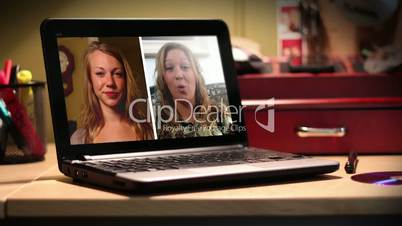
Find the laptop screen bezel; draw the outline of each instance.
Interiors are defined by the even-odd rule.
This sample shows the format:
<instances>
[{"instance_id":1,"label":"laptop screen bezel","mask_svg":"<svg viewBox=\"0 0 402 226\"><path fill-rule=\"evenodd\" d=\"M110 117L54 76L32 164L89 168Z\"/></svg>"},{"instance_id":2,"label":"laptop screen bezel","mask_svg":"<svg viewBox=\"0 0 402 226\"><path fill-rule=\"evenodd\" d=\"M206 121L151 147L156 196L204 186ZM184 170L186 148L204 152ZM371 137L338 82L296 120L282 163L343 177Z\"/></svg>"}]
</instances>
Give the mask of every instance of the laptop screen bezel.
<instances>
[{"instance_id":1,"label":"laptop screen bezel","mask_svg":"<svg viewBox=\"0 0 402 226\"><path fill-rule=\"evenodd\" d=\"M224 22L220 20L159 20L107 19L46 19L41 25L41 30L42 44L46 70L49 95L50 100L55 142L58 155L64 159L76 159L84 155L96 155L171 149L213 146L236 144L246 144L247 140L245 131L240 131L232 135L187 138L173 139L162 139L127 142L102 143L90 144L71 145L70 141L66 108L62 78L58 54L57 38L66 37L94 37L133 36L137 37L148 36L216 36L218 41L227 90L229 105L240 106L241 103L232 54L228 28ZM237 115L232 115L233 119L239 122L238 126L244 126L244 120L237 118Z\"/></svg>"}]
</instances>

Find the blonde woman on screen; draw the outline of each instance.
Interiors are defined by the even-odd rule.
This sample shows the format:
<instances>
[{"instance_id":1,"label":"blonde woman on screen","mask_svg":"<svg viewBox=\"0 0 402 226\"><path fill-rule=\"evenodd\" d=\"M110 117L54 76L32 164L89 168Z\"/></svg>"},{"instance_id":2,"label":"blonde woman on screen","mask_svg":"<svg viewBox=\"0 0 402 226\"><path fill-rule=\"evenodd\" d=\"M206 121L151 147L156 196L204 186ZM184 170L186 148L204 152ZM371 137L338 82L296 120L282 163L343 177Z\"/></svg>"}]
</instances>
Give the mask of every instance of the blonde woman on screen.
<instances>
[{"instance_id":1,"label":"blonde woman on screen","mask_svg":"<svg viewBox=\"0 0 402 226\"><path fill-rule=\"evenodd\" d=\"M96 143L113 142L133 141L153 139L154 137L150 123L137 123L129 117L129 107L131 102L138 98L138 94L139 88L134 79L133 73L125 57L121 51L112 45L94 40L88 47L84 55L84 62L86 69L85 81L86 85L84 91L85 104L81 112L79 120L80 128L74 132L70 139L71 144ZM133 109L133 114L138 118L146 118L146 108L137 107Z\"/></svg>"},{"instance_id":2,"label":"blonde woman on screen","mask_svg":"<svg viewBox=\"0 0 402 226\"><path fill-rule=\"evenodd\" d=\"M220 103L214 103L210 98L202 75L197 61L192 52L185 46L179 43L166 43L158 52L156 58L156 87L161 106L170 106L173 111L168 111L165 107L158 115L161 117L157 119L157 125L161 119L165 120L161 125L158 129L158 138L174 138L221 135L229 133L229 128L231 124L231 118L224 106ZM173 119L168 122L165 121L170 118Z\"/></svg>"}]
</instances>

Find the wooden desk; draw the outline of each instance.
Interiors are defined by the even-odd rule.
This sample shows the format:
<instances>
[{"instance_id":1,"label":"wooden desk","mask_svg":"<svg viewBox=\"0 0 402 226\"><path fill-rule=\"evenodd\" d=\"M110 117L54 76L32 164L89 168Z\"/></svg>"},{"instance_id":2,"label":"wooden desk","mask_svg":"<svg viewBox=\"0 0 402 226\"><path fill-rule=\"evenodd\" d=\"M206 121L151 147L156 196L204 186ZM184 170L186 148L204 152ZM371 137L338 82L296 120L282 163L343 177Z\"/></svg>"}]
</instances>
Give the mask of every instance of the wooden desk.
<instances>
[{"instance_id":1,"label":"wooden desk","mask_svg":"<svg viewBox=\"0 0 402 226\"><path fill-rule=\"evenodd\" d=\"M19 189L24 186L40 177L44 173L48 170L50 166L57 165L54 145L50 144L47 148L48 151L46 156L46 160L44 161L30 163L20 164L0 165L0 220L6 216L5 209L7 198ZM15 148L17 147L10 146L9 148Z\"/></svg>"},{"instance_id":2,"label":"wooden desk","mask_svg":"<svg viewBox=\"0 0 402 226\"><path fill-rule=\"evenodd\" d=\"M384 186L355 182L341 169L334 173L316 178L299 180L268 182L264 184L226 188L145 196L124 193L88 186L79 186L63 175L58 170L56 161L54 157L54 146L50 145L48 151L46 162L31 165L41 168L39 175L34 181L27 179L27 175L22 174L19 166L2 166L1 172L12 172L6 176L21 184L18 188L5 196L7 204L6 217L16 218L23 217L151 217L155 216L164 217L205 217L224 216L243 217L258 216L264 217L271 216L330 216L353 215L402 215L402 186ZM359 156L358 173L381 171L402 171L402 155L392 155L388 156ZM347 156L326 156L326 158L340 161L342 168ZM1 189L8 184L1 184Z\"/></svg>"}]
</instances>

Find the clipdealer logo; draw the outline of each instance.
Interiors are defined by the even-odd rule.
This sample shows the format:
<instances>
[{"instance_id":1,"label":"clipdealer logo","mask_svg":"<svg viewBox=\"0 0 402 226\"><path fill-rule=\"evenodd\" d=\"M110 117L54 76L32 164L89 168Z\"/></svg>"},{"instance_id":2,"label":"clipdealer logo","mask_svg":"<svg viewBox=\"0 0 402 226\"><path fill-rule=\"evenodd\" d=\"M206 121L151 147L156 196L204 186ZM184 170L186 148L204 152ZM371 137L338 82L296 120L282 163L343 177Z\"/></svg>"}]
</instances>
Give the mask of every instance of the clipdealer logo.
<instances>
[{"instance_id":1,"label":"clipdealer logo","mask_svg":"<svg viewBox=\"0 0 402 226\"><path fill-rule=\"evenodd\" d=\"M173 122L178 123L186 122L192 118L195 122L200 123L211 122L217 119L222 119L225 112L231 115L237 114L241 123L242 117L243 109L249 107L255 107L254 112L254 119L257 125L268 132L275 133L275 111L274 107L275 103L275 98L271 98L266 100L243 100L242 105L238 106L229 105L227 106L222 103L219 106L221 107L214 106L213 112L209 107L208 109L201 105L193 107L189 101L185 99L181 99L175 100L174 108L168 105L158 106L153 109L156 115L157 120L156 125L159 130L163 123ZM147 104L147 99L135 99L130 105L129 110L129 115L132 120L139 123L151 122L150 111L147 110L146 118L140 119L135 117L133 110L138 102ZM178 118L176 112L178 112L176 109L178 102L185 102L191 109L190 114L187 119L182 119ZM168 118L163 118L162 111L169 111ZM235 128L231 127L232 130L245 130L245 128ZM206 117L200 117L198 116L206 114ZM231 122L235 123L238 121L233 121Z\"/></svg>"},{"instance_id":2,"label":"clipdealer logo","mask_svg":"<svg viewBox=\"0 0 402 226\"><path fill-rule=\"evenodd\" d=\"M256 106L255 110L254 111L254 119L257 124L258 125L265 130L270 132L273 133L275 132L275 108L274 110L275 102L275 98L269 98L271 99L263 100L243 100L242 103L245 106ZM266 111L267 117L267 121L266 123L259 121L259 118L262 118L261 117L257 117L257 114L262 114L263 116Z\"/></svg>"},{"instance_id":3,"label":"clipdealer logo","mask_svg":"<svg viewBox=\"0 0 402 226\"><path fill-rule=\"evenodd\" d=\"M262 128L272 133L274 133L275 129L275 109L273 108L274 106L274 98L270 98L265 105L258 105L258 107L256 109L254 114L256 123ZM261 111L267 111L267 118L268 116L267 124L262 123L258 121L257 114L257 113Z\"/></svg>"}]
</instances>

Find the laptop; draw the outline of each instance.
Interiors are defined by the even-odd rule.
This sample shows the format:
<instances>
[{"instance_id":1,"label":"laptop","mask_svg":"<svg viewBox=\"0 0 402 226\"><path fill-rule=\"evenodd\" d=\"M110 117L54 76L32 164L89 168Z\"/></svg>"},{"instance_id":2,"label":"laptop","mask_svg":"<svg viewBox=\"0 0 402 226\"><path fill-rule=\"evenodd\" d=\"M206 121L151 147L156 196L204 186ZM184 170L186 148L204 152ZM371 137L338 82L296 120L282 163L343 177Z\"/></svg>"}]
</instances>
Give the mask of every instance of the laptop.
<instances>
[{"instance_id":1,"label":"laptop","mask_svg":"<svg viewBox=\"0 0 402 226\"><path fill-rule=\"evenodd\" d=\"M185 186L202 186L208 184L229 184L254 179L268 181L278 177L307 176L330 173L339 169L338 162L295 154L249 147L247 140L247 128L244 124L241 101L234 66L228 29L222 20L135 19L46 19L41 25L41 34L59 171L75 180L110 188L135 192L150 192Z\"/></svg>"}]
</instances>

